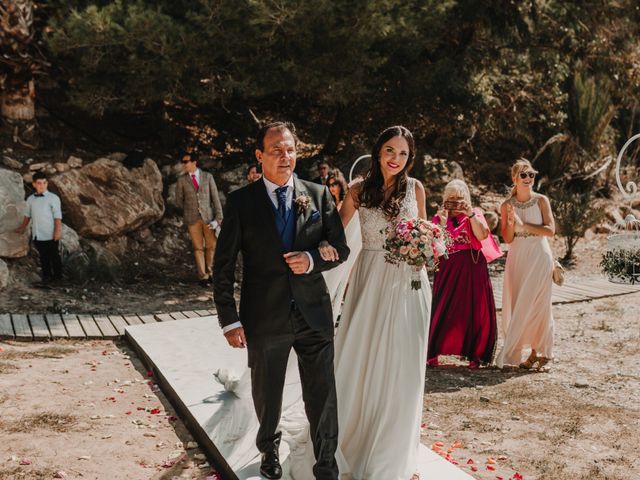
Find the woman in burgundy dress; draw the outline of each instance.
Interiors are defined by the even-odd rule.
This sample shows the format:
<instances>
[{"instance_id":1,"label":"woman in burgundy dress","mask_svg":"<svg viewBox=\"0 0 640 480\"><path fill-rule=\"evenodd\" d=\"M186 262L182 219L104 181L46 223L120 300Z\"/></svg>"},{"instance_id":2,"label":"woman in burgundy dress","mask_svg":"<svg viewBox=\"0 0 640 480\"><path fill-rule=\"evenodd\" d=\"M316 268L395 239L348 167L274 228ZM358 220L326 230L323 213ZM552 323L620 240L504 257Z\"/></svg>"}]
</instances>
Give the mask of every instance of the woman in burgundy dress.
<instances>
[{"instance_id":1,"label":"woman in burgundy dress","mask_svg":"<svg viewBox=\"0 0 640 480\"><path fill-rule=\"evenodd\" d=\"M452 355L467 358L470 368L477 368L481 363L490 364L493 357L497 335L495 302L487 264L502 254L491 234L481 210L472 207L469 189L462 180L453 180L446 186L443 196L444 206L431 221L444 226L452 239L448 249L448 258L440 260L439 268L434 278L428 353L428 365L438 366L438 355Z\"/></svg>"}]
</instances>

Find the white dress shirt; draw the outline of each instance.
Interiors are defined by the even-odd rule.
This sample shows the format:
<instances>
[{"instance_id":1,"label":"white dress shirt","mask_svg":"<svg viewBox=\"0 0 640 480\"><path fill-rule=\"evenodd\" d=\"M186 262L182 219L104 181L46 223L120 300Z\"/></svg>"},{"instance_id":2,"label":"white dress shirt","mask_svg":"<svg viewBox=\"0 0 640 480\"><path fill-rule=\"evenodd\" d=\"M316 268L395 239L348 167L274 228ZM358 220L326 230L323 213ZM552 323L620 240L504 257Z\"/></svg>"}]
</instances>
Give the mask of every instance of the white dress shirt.
<instances>
[{"instance_id":1,"label":"white dress shirt","mask_svg":"<svg viewBox=\"0 0 640 480\"><path fill-rule=\"evenodd\" d=\"M270 181L263 175L262 179L264 182L270 199L277 211L278 203L276 191L280 186ZM291 175L285 185L288 187L286 194L286 209L291 209L292 207L294 190L294 177ZM225 333L241 326L241 322L238 321L224 327L222 332ZM313 270L314 264L313 258L309 252L303 252L309 257L309 267L305 274L309 274Z\"/></svg>"},{"instance_id":2,"label":"white dress shirt","mask_svg":"<svg viewBox=\"0 0 640 480\"><path fill-rule=\"evenodd\" d=\"M62 219L61 204L60 198L55 194L45 190L41 196L30 195L27 199L27 210L25 215L31 219L32 225L31 224L32 239L40 241L49 241L53 239L56 219Z\"/></svg>"}]
</instances>

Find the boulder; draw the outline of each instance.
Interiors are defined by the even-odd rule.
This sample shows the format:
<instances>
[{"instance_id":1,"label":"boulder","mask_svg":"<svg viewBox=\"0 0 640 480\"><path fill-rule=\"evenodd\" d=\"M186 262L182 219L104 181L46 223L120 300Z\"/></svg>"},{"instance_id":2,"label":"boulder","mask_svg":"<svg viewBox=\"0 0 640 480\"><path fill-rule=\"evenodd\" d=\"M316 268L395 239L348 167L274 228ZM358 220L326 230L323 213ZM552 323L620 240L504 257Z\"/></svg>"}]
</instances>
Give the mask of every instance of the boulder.
<instances>
[{"instance_id":1,"label":"boulder","mask_svg":"<svg viewBox=\"0 0 640 480\"><path fill-rule=\"evenodd\" d=\"M220 174L219 178L215 178L219 191L230 192L239 188L247 184L246 171L249 165L242 165L231 170L226 171Z\"/></svg>"},{"instance_id":2,"label":"boulder","mask_svg":"<svg viewBox=\"0 0 640 480\"><path fill-rule=\"evenodd\" d=\"M102 158L81 168L62 173L50 179L51 188L61 197L65 221L83 237L98 239L106 239L113 236L119 236L150 225L159 220L164 212L164 202L162 196L162 178L156 163L150 159L146 159L140 168L127 169L120 162L110 159Z\"/></svg>"},{"instance_id":3,"label":"boulder","mask_svg":"<svg viewBox=\"0 0 640 480\"><path fill-rule=\"evenodd\" d=\"M40 162L38 163L34 163L29 166L29 170L32 172L43 170L50 165L46 162Z\"/></svg>"},{"instance_id":4,"label":"boulder","mask_svg":"<svg viewBox=\"0 0 640 480\"><path fill-rule=\"evenodd\" d=\"M2 158L2 163L9 168L17 170L22 168L22 163L12 158L5 155L3 155Z\"/></svg>"},{"instance_id":5,"label":"boulder","mask_svg":"<svg viewBox=\"0 0 640 480\"><path fill-rule=\"evenodd\" d=\"M29 252L29 243L28 228L25 233L21 235L14 233L14 230L19 227L24 217L26 207L24 186L22 176L18 173L4 169L0 169L0 257L14 258L23 257Z\"/></svg>"},{"instance_id":6,"label":"boulder","mask_svg":"<svg viewBox=\"0 0 640 480\"><path fill-rule=\"evenodd\" d=\"M76 232L70 227L63 223L62 225L61 240L60 242L61 246L62 259L64 260L75 253L81 251L82 249L80 242L80 238Z\"/></svg>"},{"instance_id":7,"label":"boulder","mask_svg":"<svg viewBox=\"0 0 640 480\"><path fill-rule=\"evenodd\" d=\"M7 287L9 283L9 279L10 275L9 270L7 265L4 261L0 259L0 290L1 290Z\"/></svg>"},{"instance_id":8,"label":"boulder","mask_svg":"<svg viewBox=\"0 0 640 480\"><path fill-rule=\"evenodd\" d=\"M80 158L74 156L70 156L67 160L67 165L71 168L81 168L83 165L83 160Z\"/></svg>"},{"instance_id":9,"label":"boulder","mask_svg":"<svg viewBox=\"0 0 640 480\"><path fill-rule=\"evenodd\" d=\"M462 168L457 162L449 160L434 158L429 155L425 155L422 159L422 178L426 191L427 205L438 204L442 202L441 196L447 183L454 179L464 179L464 174Z\"/></svg>"},{"instance_id":10,"label":"boulder","mask_svg":"<svg viewBox=\"0 0 640 480\"><path fill-rule=\"evenodd\" d=\"M67 163L59 162L58 162L54 164L54 166L55 170L60 173L67 171L71 168Z\"/></svg>"}]
</instances>

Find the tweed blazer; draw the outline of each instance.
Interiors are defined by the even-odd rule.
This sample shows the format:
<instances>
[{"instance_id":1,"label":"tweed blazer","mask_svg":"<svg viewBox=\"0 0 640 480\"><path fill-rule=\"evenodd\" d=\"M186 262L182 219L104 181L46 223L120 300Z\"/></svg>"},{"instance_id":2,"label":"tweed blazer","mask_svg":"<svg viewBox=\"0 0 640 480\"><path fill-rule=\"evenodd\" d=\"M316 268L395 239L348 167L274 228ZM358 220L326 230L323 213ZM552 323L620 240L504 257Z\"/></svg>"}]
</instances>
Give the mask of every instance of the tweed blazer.
<instances>
[{"instance_id":1,"label":"tweed blazer","mask_svg":"<svg viewBox=\"0 0 640 480\"><path fill-rule=\"evenodd\" d=\"M200 178L199 189L196 191L191 179L190 175L185 173L178 178L176 189L176 204L183 212L183 220L186 225L191 225L196 223L201 218L205 223L209 223L214 219L221 223L223 216L222 209L216 184L214 180L213 175L200 169Z\"/></svg>"}]
</instances>

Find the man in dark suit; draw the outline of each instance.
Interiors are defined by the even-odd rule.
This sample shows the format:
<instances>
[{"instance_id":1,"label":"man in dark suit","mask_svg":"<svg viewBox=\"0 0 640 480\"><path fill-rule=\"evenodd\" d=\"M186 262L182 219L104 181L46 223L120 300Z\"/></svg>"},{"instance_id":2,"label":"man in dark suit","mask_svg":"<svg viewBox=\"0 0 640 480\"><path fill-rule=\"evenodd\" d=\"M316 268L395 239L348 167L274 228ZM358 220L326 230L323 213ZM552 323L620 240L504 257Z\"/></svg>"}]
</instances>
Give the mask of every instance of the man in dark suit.
<instances>
[{"instance_id":1,"label":"man in dark suit","mask_svg":"<svg viewBox=\"0 0 640 480\"><path fill-rule=\"evenodd\" d=\"M328 161L323 159L323 160L318 161L317 165L319 176L314 178L312 182L317 184L326 185L326 184L331 166Z\"/></svg>"},{"instance_id":2,"label":"man in dark suit","mask_svg":"<svg viewBox=\"0 0 640 480\"><path fill-rule=\"evenodd\" d=\"M223 332L230 345L236 348L247 348L251 372L253 401L260 424L256 444L262 455L261 474L270 479L281 478L282 473L278 453L281 434L278 430L287 362L291 348L296 351L303 388L303 398L309 422L316 463L313 470L316 479L338 480L338 469L335 459L338 432L336 396L333 366L334 352L331 301L321 272L334 267L347 258L349 253L342 225L328 190L324 187L295 178L293 173L296 163L296 139L294 126L280 121L262 127L257 137L256 158L262 164L263 178L229 194L225 211L225 220L217 244L214 269L214 298ZM234 297L235 264L239 251L244 259L239 315ZM326 240L338 250L339 262L323 261L317 247L322 240Z\"/></svg>"}]
</instances>

